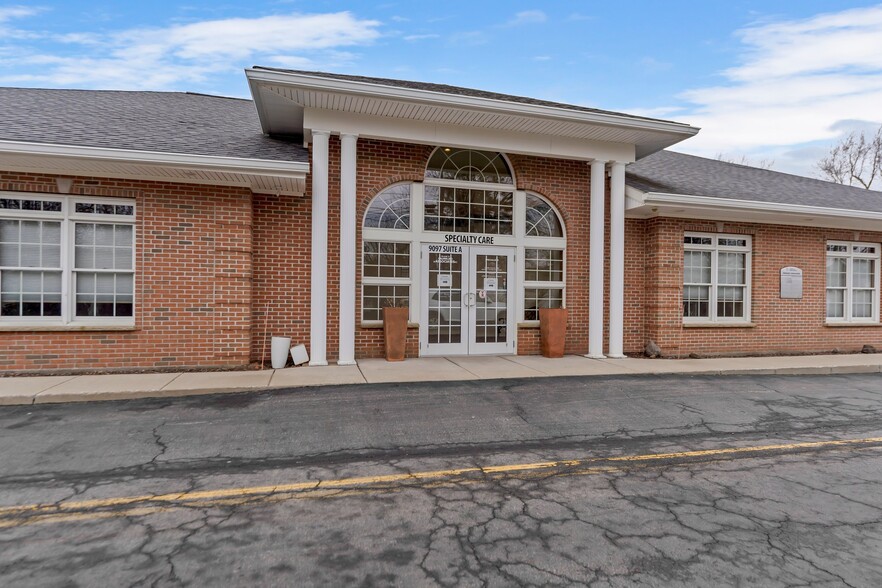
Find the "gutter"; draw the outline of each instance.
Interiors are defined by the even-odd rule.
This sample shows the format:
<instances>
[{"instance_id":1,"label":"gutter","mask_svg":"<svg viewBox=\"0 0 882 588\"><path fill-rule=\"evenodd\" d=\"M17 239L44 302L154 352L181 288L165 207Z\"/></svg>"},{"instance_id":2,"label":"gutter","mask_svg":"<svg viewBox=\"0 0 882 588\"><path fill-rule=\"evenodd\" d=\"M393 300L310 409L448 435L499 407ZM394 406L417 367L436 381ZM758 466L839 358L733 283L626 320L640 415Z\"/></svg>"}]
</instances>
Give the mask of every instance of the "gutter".
<instances>
[{"instance_id":1,"label":"gutter","mask_svg":"<svg viewBox=\"0 0 882 588\"><path fill-rule=\"evenodd\" d=\"M5 153L21 155L33 155L122 162L156 166L164 166L256 175L303 179L309 171L309 163L297 162L173 153L80 146L0 140L0 154Z\"/></svg>"},{"instance_id":2,"label":"gutter","mask_svg":"<svg viewBox=\"0 0 882 588\"><path fill-rule=\"evenodd\" d=\"M698 207L711 209L791 214L798 215L821 216L837 218L855 218L861 220L875 220L882 221L882 212L874 212L803 205L764 202L735 199L726 199L714 197L698 196L664 193L647 192L643 194L643 206L662 205L672 205L688 207Z\"/></svg>"}]
</instances>

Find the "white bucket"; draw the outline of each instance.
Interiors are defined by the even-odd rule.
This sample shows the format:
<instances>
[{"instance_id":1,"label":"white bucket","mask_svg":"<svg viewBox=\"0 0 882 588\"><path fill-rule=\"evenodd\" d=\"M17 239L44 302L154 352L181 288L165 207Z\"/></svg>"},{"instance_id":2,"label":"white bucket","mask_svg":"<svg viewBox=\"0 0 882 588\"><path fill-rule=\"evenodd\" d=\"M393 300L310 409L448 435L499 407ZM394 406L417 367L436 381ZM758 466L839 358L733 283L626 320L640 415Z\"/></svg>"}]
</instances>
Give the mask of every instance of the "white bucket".
<instances>
[{"instance_id":1,"label":"white bucket","mask_svg":"<svg viewBox=\"0 0 882 588\"><path fill-rule=\"evenodd\" d=\"M273 369L281 369L286 366L289 350L291 346L291 338L283 337L272 337L271 346L271 363Z\"/></svg>"},{"instance_id":2,"label":"white bucket","mask_svg":"<svg viewBox=\"0 0 882 588\"><path fill-rule=\"evenodd\" d=\"M298 366L309 361L309 357L305 345L300 344L291 348L290 352L295 366Z\"/></svg>"}]
</instances>

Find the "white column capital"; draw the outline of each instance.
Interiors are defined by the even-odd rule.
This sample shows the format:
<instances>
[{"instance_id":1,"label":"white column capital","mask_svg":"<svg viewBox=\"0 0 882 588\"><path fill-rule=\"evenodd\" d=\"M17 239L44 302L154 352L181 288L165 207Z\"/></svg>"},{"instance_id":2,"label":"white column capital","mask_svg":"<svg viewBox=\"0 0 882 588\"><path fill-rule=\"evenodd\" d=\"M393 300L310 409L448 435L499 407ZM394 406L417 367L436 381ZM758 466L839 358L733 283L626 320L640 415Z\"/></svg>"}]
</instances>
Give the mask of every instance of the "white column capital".
<instances>
[{"instance_id":1,"label":"white column capital","mask_svg":"<svg viewBox=\"0 0 882 588\"><path fill-rule=\"evenodd\" d=\"M311 132L312 136L327 137L329 137L331 133L329 131L317 129L312 129Z\"/></svg>"},{"instance_id":2,"label":"white column capital","mask_svg":"<svg viewBox=\"0 0 882 588\"><path fill-rule=\"evenodd\" d=\"M356 141L359 136L359 133L341 132L340 135L341 139L345 138L350 139L356 139Z\"/></svg>"}]
</instances>

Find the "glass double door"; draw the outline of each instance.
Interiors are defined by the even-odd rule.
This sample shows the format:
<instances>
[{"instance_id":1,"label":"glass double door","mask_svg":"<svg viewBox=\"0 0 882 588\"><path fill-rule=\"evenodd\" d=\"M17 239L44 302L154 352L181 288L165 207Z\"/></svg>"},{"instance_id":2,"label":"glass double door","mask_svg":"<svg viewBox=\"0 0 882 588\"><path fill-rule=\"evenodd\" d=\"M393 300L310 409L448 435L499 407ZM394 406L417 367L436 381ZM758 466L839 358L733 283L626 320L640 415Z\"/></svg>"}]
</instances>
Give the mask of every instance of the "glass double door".
<instances>
[{"instance_id":1,"label":"glass double door","mask_svg":"<svg viewBox=\"0 0 882 588\"><path fill-rule=\"evenodd\" d=\"M509 248L434 244L422 245L422 294L423 300L420 323L420 355L470 355L514 353L514 280L514 250Z\"/></svg>"}]
</instances>

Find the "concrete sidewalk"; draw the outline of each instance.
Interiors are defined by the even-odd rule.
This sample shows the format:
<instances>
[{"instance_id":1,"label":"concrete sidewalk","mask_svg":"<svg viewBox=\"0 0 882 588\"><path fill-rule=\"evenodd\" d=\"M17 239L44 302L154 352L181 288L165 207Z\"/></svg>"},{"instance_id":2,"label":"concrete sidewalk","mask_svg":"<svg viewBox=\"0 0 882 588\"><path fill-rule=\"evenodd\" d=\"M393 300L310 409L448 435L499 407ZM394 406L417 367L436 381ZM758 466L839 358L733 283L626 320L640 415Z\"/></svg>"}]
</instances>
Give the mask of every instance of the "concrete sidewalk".
<instances>
[{"instance_id":1,"label":"concrete sidewalk","mask_svg":"<svg viewBox=\"0 0 882 588\"><path fill-rule=\"evenodd\" d=\"M59 376L9 377L0 378L0 405L15 405L180 396L298 387L348 384L475 380L531 377L678 374L705 375L770 374L791 375L858 373L882 373L882 354L854 354L740 358L687 359L590 359L580 356L549 359L538 356L516 356L421 358L392 363L381 359L360 359L357 366L298 367L278 370Z\"/></svg>"}]
</instances>

